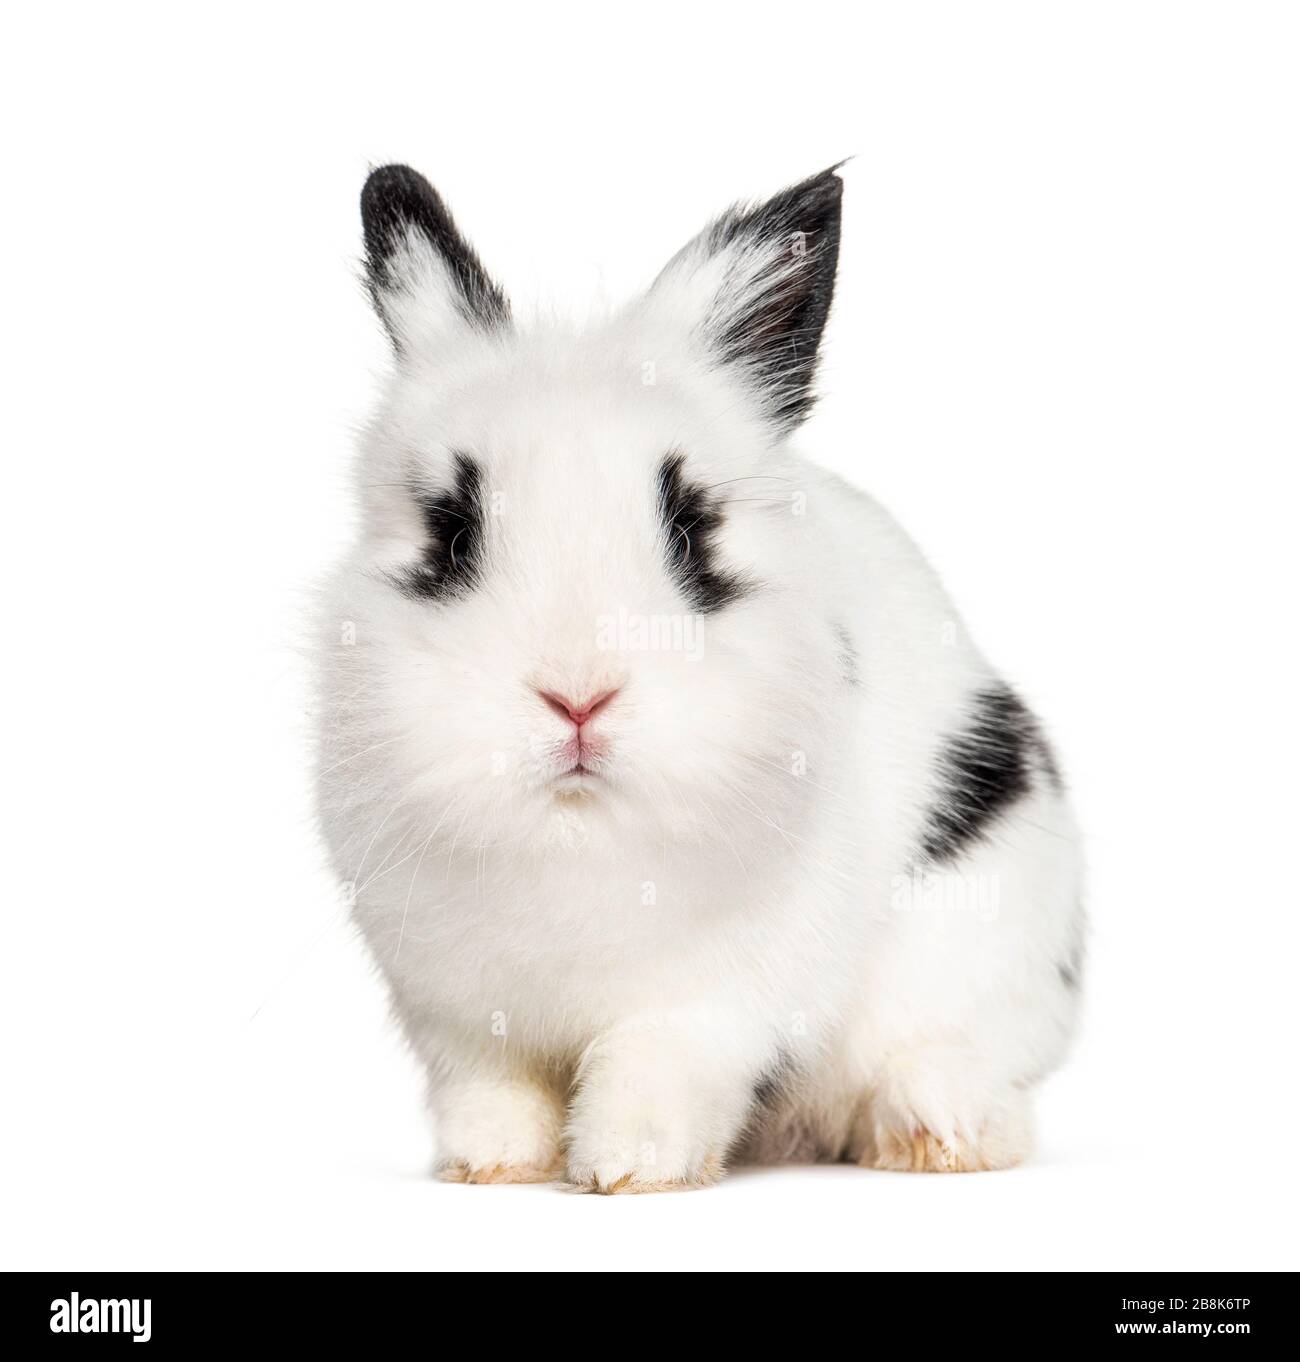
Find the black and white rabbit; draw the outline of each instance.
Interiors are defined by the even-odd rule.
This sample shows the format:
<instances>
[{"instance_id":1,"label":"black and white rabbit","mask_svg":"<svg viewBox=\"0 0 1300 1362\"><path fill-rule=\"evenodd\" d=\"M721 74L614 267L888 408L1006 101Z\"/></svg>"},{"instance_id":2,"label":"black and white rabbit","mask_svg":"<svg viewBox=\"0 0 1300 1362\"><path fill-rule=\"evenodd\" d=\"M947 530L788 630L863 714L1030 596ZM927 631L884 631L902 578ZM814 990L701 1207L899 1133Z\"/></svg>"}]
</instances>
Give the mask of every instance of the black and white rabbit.
<instances>
[{"instance_id":1,"label":"black and white rabbit","mask_svg":"<svg viewBox=\"0 0 1300 1362\"><path fill-rule=\"evenodd\" d=\"M640 1191L708 1184L733 1159L843 1159L889 1169L970 1170L1010 1166L1029 1151L1031 1088L1063 1056L1078 1013L1082 936L1078 840L1055 763L1034 718L970 642L933 571L882 507L798 454L789 441L806 415L838 261L843 181L831 170L719 219L683 248L639 299L584 330L520 323L429 183L408 167L387 166L370 175L362 199L368 285L395 359L357 463L363 533L325 588L319 635L319 809L329 848L408 1040L427 1069L442 1174L471 1183L560 1179L594 1192Z\"/></svg>"}]
</instances>

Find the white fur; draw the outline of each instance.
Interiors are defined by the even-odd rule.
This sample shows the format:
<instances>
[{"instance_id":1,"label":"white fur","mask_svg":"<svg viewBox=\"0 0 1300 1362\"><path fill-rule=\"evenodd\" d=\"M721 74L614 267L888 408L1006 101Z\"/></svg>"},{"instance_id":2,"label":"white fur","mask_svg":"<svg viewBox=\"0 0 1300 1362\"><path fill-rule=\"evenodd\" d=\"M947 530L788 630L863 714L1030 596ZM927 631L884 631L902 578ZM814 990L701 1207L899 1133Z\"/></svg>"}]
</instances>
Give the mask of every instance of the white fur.
<instances>
[{"instance_id":1,"label":"white fur","mask_svg":"<svg viewBox=\"0 0 1300 1362\"><path fill-rule=\"evenodd\" d=\"M407 1037L428 1069L442 1165L476 1178L564 1167L579 1187L633 1189L708 1181L736 1151L755 1157L849 1157L901 1167L896 1149L926 1139L940 1152L921 1166L999 1166L1024 1156L1028 1140L1028 1087L1063 1055L1078 1001L1056 968L1078 945L1079 866L1069 810L1045 779L939 880L913 873L943 742L962 726L968 695L996 680L915 546L875 502L804 460L768 425L755 377L717 365L709 353L710 316L763 271L688 247L645 299L579 333L548 325L494 330L470 325L448 294L447 272L413 243L391 311L404 345L357 461L364 533L325 588L319 622L321 819L333 859ZM658 462L673 448L685 452L689 476L728 503L717 555L762 588L704 621L697 650L597 647L601 620L682 616L688 609L665 564L655 497ZM479 460L490 505L483 581L466 599L439 604L405 598L383 574L419 558L424 534L410 485L444 486L454 450ZM619 688L598 724L611 753L598 778L557 780L556 750L567 729L535 692L586 695ZM786 1077L775 1111L755 1121L754 1087L778 1072ZM860 684L845 680L844 636L852 640Z\"/></svg>"}]
</instances>

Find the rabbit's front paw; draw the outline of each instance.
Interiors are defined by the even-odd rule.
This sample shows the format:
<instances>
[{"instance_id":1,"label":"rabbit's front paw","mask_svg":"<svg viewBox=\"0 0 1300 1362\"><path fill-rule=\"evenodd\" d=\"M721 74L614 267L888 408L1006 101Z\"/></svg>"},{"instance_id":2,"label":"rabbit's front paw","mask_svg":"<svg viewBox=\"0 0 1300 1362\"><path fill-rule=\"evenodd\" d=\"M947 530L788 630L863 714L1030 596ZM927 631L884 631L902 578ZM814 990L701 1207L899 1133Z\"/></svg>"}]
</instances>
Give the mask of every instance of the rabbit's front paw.
<instances>
[{"instance_id":1,"label":"rabbit's front paw","mask_svg":"<svg viewBox=\"0 0 1300 1362\"><path fill-rule=\"evenodd\" d=\"M567 1182L576 1190L609 1195L679 1190L710 1185L722 1175L724 1151L693 1135L680 1117L628 1112L620 1119L600 1125L588 1119L572 1124L568 1135Z\"/></svg>"},{"instance_id":2,"label":"rabbit's front paw","mask_svg":"<svg viewBox=\"0 0 1300 1362\"><path fill-rule=\"evenodd\" d=\"M626 1023L589 1048L581 1065L564 1138L568 1181L575 1189L606 1194L676 1190L709 1185L721 1177L725 1156L741 1131L752 1104L754 1059L735 1039L742 1032L731 1015L693 1013ZM706 1043L713 1037L728 1038L730 1046Z\"/></svg>"},{"instance_id":3,"label":"rabbit's front paw","mask_svg":"<svg viewBox=\"0 0 1300 1362\"><path fill-rule=\"evenodd\" d=\"M436 1173L444 1181L478 1184L556 1181L564 1174L559 1142L563 1113L558 1100L548 1090L522 1081L473 1081L440 1091L436 1098L439 1156Z\"/></svg>"},{"instance_id":4,"label":"rabbit's front paw","mask_svg":"<svg viewBox=\"0 0 1300 1362\"><path fill-rule=\"evenodd\" d=\"M667 1058L631 1074L617 1064L604 1068L597 1078L584 1084L575 1099L565 1134L568 1182L574 1189L605 1194L677 1190L710 1185L720 1178L726 1153L746 1110L743 1086L683 1082L671 1059Z\"/></svg>"}]
</instances>

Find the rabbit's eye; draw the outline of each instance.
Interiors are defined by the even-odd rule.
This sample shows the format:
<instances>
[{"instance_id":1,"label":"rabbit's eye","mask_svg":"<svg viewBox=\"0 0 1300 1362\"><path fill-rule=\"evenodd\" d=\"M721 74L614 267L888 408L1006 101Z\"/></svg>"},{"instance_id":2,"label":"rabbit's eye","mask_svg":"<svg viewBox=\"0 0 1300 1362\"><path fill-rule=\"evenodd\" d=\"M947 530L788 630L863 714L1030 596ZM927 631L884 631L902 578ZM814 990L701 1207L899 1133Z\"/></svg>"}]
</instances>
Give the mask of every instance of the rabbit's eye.
<instances>
[{"instance_id":1,"label":"rabbit's eye","mask_svg":"<svg viewBox=\"0 0 1300 1362\"><path fill-rule=\"evenodd\" d=\"M702 613L715 612L745 595L753 586L742 577L717 566L714 538L723 521L723 513L704 487L687 482L684 476L684 455L675 451L664 459L658 471L658 502L665 535L665 552L669 568L692 607Z\"/></svg>"},{"instance_id":2,"label":"rabbit's eye","mask_svg":"<svg viewBox=\"0 0 1300 1362\"><path fill-rule=\"evenodd\" d=\"M424 599L441 600L466 594L476 585L481 571L484 540L484 513L482 501L482 473L476 461L465 453L456 453L453 462L454 478L451 488L439 492L419 491L415 493L427 536L420 562L401 574L398 584L407 595Z\"/></svg>"}]
</instances>

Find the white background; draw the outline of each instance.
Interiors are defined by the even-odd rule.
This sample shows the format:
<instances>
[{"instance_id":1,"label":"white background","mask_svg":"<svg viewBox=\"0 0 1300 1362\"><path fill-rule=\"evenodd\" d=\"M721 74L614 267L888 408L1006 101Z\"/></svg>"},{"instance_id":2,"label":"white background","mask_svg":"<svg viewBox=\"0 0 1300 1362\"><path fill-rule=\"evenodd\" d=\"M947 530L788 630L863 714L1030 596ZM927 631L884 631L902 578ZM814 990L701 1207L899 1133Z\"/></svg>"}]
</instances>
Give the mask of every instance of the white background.
<instances>
[{"instance_id":1,"label":"white background","mask_svg":"<svg viewBox=\"0 0 1300 1362\"><path fill-rule=\"evenodd\" d=\"M1255 3L917 4L392 5L30 6L9 17L0 77L3 122L5 893L0 937L5 1267L1295 1268L1296 1028L1300 965L1295 859L1297 363L1300 358L1297 31L1294 6ZM732 199L769 192L848 155L842 273L824 364L825 404L801 437L808 449L884 498L940 566L978 639L1049 720L1090 840L1092 937L1086 1030L1074 1060L1043 1091L1039 1156L1009 1174L928 1178L832 1168L742 1172L709 1192L646 1198L577 1198L546 1187L458 1187L433 1182L420 1088L313 840L298 639L305 591L349 536L348 453L386 353L356 280L357 195L369 164L400 158L427 172L513 295L579 305L641 287L686 237Z\"/></svg>"}]
</instances>

